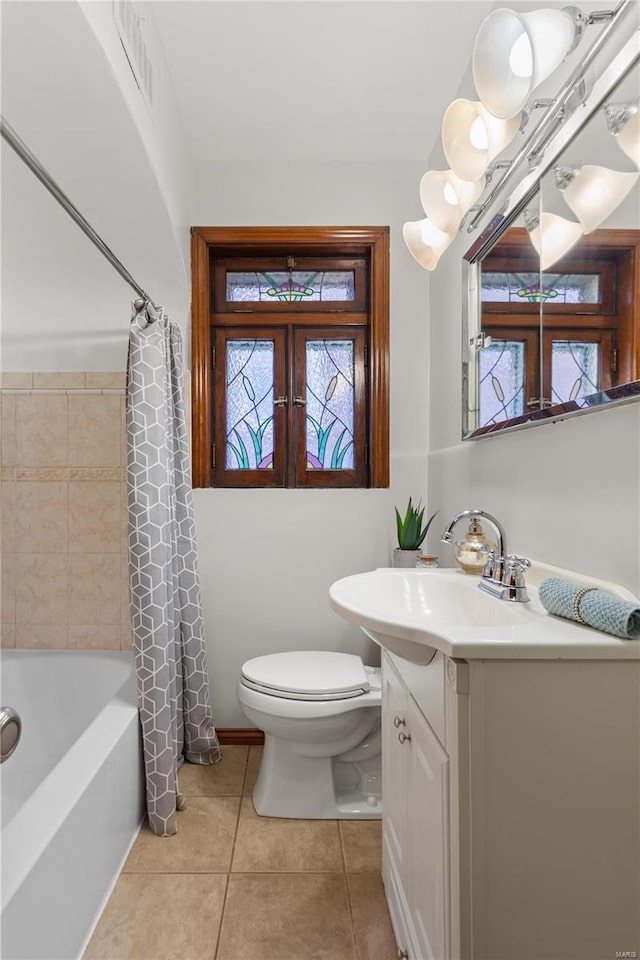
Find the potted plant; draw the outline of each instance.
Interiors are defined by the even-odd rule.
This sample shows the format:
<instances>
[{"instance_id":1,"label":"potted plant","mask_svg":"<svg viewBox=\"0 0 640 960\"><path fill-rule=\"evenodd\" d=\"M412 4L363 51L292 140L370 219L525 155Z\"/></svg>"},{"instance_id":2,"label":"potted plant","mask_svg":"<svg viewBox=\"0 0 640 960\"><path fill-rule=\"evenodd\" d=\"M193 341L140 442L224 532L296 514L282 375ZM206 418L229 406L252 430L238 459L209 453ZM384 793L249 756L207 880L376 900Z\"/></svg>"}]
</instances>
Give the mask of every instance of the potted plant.
<instances>
[{"instance_id":1,"label":"potted plant","mask_svg":"<svg viewBox=\"0 0 640 960\"><path fill-rule=\"evenodd\" d=\"M393 567L414 567L421 552L420 548L427 535L430 526L437 513L432 514L423 526L424 509L419 502L415 507L410 496L404 519L395 507L398 545L393 552Z\"/></svg>"}]
</instances>

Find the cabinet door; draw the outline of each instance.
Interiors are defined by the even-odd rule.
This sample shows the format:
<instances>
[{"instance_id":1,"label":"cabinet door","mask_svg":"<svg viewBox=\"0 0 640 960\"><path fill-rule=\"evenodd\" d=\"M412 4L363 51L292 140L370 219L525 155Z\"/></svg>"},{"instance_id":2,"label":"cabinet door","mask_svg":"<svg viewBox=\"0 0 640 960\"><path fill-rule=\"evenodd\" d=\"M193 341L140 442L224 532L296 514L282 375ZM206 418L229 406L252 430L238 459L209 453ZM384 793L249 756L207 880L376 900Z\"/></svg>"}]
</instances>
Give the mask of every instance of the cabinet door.
<instances>
[{"instance_id":1,"label":"cabinet door","mask_svg":"<svg viewBox=\"0 0 640 960\"><path fill-rule=\"evenodd\" d=\"M392 857L400 879L405 875L407 814L407 785L409 743L400 744L399 733L408 734L408 724L406 715L408 696L388 657L384 653L382 680L383 685L382 702L382 784L384 811L383 818L385 842Z\"/></svg>"},{"instance_id":2,"label":"cabinet door","mask_svg":"<svg viewBox=\"0 0 640 960\"><path fill-rule=\"evenodd\" d=\"M408 901L421 957L425 960L446 960L449 956L449 826L448 788L449 784L449 759L440 743L413 700L409 696L407 712L407 725L411 738L409 746L411 756L407 794L409 831L407 847Z\"/></svg>"}]
</instances>

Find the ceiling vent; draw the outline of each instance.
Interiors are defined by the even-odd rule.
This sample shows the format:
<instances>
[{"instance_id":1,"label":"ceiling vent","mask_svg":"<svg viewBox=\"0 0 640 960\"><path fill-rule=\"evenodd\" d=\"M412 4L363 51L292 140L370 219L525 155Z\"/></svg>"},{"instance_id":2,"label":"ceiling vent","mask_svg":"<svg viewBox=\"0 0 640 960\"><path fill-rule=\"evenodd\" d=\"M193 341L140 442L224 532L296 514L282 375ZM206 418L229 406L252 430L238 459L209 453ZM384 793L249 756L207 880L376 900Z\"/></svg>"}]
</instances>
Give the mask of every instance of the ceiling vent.
<instances>
[{"instance_id":1,"label":"ceiling vent","mask_svg":"<svg viewBox=\"0 0 640 960\"><path fill-rule=\"evenodd\" d=\"M115 21L124 52L137 85L149 107L153 108L153 70L151 60L143 37L141 27L145 19L137 13L135 6L130 0L114 0L113 7Z\"/></svg>"}]
</instances>

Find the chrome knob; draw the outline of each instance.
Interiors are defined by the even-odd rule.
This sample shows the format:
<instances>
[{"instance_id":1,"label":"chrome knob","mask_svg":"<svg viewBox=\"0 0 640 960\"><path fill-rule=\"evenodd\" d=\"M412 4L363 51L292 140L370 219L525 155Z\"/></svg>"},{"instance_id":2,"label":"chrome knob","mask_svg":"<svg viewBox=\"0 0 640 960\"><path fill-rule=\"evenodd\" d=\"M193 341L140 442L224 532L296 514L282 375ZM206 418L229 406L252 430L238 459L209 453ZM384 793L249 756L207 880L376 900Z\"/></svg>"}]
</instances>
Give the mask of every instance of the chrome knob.
<instances>
[{"instance_id":1,"label":"chrome knob","mask_svg":"<svg viewBox=\"0 0 640 960\"><path fill-rule=\"evenodd\" d=\"M401 744L403 744L408 741L411 741L411 735L409 734L405 734L404 732L400 732L398 735L398 739Z\"/></svg>"},{"instance_id":2,"label":"chrome knob","mask_svg":"<svg viewBox=\"0 0 640 960\"><path fill-rule=\"evenodd\" d=\"M401 726L407 725L406 724L406 719L395 716L393 722L393 726L397 729Z\"/></svg>"},{"instance_id":3,"label":"chrome knob","mask_svg":"<svg viewBox=\"0 0 640 960\"><path fill-rule=\"evenodd\" d=\"M12 755L16 748L20 739L22 726L20 718L17 712L12 707L0 707L0 763L2 763Z\"/></svg>"}]
</instances>

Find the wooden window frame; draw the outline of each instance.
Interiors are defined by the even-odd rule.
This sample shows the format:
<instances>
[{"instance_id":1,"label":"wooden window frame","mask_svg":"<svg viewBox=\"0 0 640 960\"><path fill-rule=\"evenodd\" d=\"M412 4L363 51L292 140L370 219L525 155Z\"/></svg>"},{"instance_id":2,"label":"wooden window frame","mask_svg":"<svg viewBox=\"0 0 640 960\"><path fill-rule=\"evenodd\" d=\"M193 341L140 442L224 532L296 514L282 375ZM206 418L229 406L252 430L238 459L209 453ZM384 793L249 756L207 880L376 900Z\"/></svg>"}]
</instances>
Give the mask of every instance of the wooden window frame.
<instances>
[{"instance_id":1,"label":"wooden window frame","mask_svg":"<svg viewBox=\"0 0 640 960\"><path fill-rule=\"evenodd\" d=\"M367 256L369 262L368 291L368 313L351 312L343 318L343 323L358 325L368 320L369 336L365 392L368 415L366 444L368 449L368 488L386 488L389 484L389 227L192 227L192 412L193 487L212 487L213 372L212 367L212 254L239 259L250 249L256 256L263 248L266 255L286 255L292 251L312 257L336 255L346 258ZM268 313L268 323L277 326L318 326L318 313L295 309L277 310L277 305L267 305L272 308ZM217 317L218 326L243 328L242 315L236 312L225 318ZM318 470L313 486L320 486ZM339 302L333 309L340 310Z\"/></svg>"}]
</instances>

